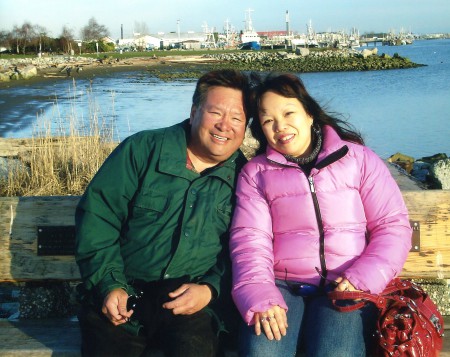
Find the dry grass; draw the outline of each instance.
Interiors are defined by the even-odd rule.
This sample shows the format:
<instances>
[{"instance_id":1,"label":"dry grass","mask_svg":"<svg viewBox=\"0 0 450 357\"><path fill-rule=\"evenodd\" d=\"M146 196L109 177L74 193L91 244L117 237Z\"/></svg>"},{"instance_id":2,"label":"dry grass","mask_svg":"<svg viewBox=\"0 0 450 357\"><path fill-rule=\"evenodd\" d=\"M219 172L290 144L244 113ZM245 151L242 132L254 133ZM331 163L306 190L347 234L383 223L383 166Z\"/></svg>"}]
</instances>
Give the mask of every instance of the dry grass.
<instances>
[{"instance_id":1,"label":"dry grass","mask_svg":"<svg viewBox=\"0 0 450 357\"><path fill-rule=\"evenodd\" d=\"M114 125L103 118L93 96L92 91L88 90L85 97L88 102L89 114L86 119L79 112L77 107L80 99L73 96L71 100L71 107L68 113L61 114L57 101L54 105L51 118L39 116L35 127L30 151L19 155L20 163L13 167L9 167L7 182L0 182L0 196L36 196L59 195L79 195L83 193L87 185L106 158L111 152L115 145L113 141ZM75 81L72 87L76 88Z\"/></svg>"}]
</instances>

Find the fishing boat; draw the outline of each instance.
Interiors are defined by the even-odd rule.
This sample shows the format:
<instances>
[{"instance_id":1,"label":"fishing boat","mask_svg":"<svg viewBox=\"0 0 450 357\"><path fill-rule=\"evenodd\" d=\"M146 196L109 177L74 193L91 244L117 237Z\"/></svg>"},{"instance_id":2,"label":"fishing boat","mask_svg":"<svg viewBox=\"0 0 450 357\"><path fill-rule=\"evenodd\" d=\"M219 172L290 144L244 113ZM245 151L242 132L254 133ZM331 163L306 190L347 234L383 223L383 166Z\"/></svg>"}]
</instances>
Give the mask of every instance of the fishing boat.
<instances>
[{"instance_id":1,"label":"fishing boat","mask_svg":"<svg viewBox=\"0 0 450 357\"><path fill-rule=\"evenodd\" d=\"M260 41L261 41L260 37L253 27L251 16L252 9L248 9L246 12L245 27L244 32L243 30L240 37L241 41L241 45L238 47L241 49L260 49Z\"/></svg>"},{"instance_id":2,"label":"fishing boat","mask_svg":"<svg viewBox=\"0 0 450 357\"><path fill-rule=\"evenodd\" d=\"M356 28L352 28L349 38L349 43L348 47L352 49L354 49L360 47L360 40L359 42L360 37L359 32Z\"/></svg>"},{"instance_id":3,"label":"fishing boat","mask_svg":"<svg viewBox=\"0 0 450 357\"><path fill-rule=\"evenodd\" d=\"M309 24L307 26L307 36L306 43L307 47L318 47L319 45L315 31L313 29L311 20L309 20Z\"/></svg>"}]
</instances>

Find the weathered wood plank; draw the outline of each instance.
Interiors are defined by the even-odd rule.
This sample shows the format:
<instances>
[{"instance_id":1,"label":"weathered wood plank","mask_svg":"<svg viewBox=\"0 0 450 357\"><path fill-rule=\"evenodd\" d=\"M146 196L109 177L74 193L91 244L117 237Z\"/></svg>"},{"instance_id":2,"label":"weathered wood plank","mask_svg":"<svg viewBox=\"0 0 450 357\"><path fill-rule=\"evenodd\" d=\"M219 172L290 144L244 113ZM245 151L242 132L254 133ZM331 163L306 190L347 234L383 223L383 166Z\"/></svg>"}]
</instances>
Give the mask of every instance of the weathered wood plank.
<instances>
[{"instance_id":1,"label":"weathered wood plank","mask_svg":"<svg viewBox=\"0 0 450 357\"><path fill-rule=\"evenodd\" d=\"M0 321L0 337L2 342L0 344L0 355L11 357L34 356L55 356L76 357L81 356L80 345L81 347L81 337L78 323L64 319L38 319L40 320Z\"/></svg>"},{"instance_id":2,"label":"weathered wood plank","mask_svg":"<svg viewBox=\"0 0 450 357\"><path fill-rule=\"evenodd\" d=\"M74 213L79 196L65 196L63 197L22 197L0 198L0 281L23 281L37 279L79 279L79 274L73 256L37 256L37 226L67 226L74 225ZM403 191L403 195L410 214L410 220L420 222L420 252L410 252L401 276L405 277L450 278L450 190L416 190L414 191Z\"/></svg>"},{"instance_id":3,"label":"weathered wood plank","mask_svg":"<svg viewBox=\"0 0 450 357\"><path fill-rule=\"evenodd\" d=\"M37 320L0 321L0 355L3 357L17 357L28 356L53 357L57 356L72 357L77 357L81 356L80 346L81 344L81 336L78 323L65 319L41 319ZM449 316L444 316L444 321L445 333L442 350L439 357L450 357L450 337L448 333L450 324L450 320ZM238 352L233 349L230 349L225 346L225 357L236 357ZM151 351L151 356L156 357L162 357L164 353L155 349ZM300 357L304 354L296 354Z\"/></svg>"},{"instance_id":4,"label":"weathered wood plank","mask_svg":"<svg viewBox=\"0 0 450 357\"><path fill-rule=\"evenodd\" d=\"M79 272L73 256L37 256L37 226L73 226L75 207L79 200L79 196L54 197L13 197L0 199L0 281L23 281L35 279L51 279L74 280L79 279Z\"/></svg>"},{"instance_id":5,"label":"weathered wood plank","mask_svg":"<svg viewBox=\"0 0 450 357\"><path fill-rule=\"evenodd\" d=\"M450 190L420 190L418 191L403 191L402 193L406 203L411 220L420 222L420 252L410 252L402 273L402 277L450 278Z\"/></svg>"}]
</instances>

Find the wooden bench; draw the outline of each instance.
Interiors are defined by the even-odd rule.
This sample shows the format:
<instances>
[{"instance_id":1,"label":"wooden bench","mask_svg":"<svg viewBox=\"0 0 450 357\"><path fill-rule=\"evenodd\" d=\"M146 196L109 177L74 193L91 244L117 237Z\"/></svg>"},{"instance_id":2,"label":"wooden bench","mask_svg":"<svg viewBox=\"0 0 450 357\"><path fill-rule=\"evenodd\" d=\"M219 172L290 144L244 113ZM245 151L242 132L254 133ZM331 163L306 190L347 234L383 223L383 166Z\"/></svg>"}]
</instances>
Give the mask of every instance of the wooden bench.
<instances>
[{"instance_id":1,"label":"wooden bench","mask_svg":"<svg viewBox=\"0 0 450 357\"><path fill-rule=\"evenodd\" d=\"M80 279L78 269L73 256L74 230L74 211L80 197L66 196L62 197L0 197L0 282L27 283L71 282L76 283ZM413 246L401 275L406 278L450 279L450 190L416 190L402 192L408 207L412 226L414 227ZM30 320L0 320L0 356L34 355L39 356L79 356L80 335L76 318L65 318ZM450 357L450 338L446 337L444 350L440 355ZM450 316L446 316L446 329L450 324ZM227 352L227 357L235 354Z\"/></svg>"}]
</instances>

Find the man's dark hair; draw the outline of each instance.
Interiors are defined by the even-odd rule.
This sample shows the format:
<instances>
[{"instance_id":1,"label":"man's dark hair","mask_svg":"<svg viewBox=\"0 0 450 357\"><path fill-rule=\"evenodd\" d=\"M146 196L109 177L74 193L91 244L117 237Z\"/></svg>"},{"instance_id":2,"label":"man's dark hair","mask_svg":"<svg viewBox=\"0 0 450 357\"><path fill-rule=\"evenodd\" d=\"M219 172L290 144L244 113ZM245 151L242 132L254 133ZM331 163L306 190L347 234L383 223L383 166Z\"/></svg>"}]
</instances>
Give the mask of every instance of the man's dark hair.
<instances>
[{"instance_id":1,"label":"man's dark hair","mask_svg":"<svg viewBox=\"0 0 450 357\"><path fill-rule=\"evenodd\" d=\"M251 115L250 110L252 107L250 104L250 93L248 76L240 71L232 69L223 69L219 70L215 70L208 72L198 79L192 100L192 105L198 107L202 105L205 102L209 89L213 87L223 87L230 88L242 91L247 122Z\"/></svg>"}]
</instances>

